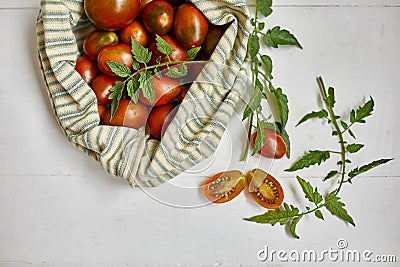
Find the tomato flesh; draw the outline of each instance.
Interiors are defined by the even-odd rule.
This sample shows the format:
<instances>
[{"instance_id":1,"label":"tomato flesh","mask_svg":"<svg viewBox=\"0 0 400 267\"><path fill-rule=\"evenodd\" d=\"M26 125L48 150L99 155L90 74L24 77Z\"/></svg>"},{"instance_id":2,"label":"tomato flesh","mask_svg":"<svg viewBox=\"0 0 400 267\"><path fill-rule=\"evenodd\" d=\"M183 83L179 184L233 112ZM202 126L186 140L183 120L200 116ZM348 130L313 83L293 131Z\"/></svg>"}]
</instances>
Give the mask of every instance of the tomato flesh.
<instances>
[{"instance_id":1,"label":"tomato flesh","mask_svg":"<svg viewBox=\"0 0 400 267\"><path fill-rule=\"evenodd\" d=\"M229 171L219 173L213 176L207 180L204 184L204 193L207 199L215 203L224 203L229 201L233 199L240 194L240 193L244 188L246 184L246 179L242 172L235 170Z\"/></svg>"},{"instance_id":2,"label":"tomato flesh","mask_svg":"<svg viewBox=\"0 0 400 267\"><path fill-rule=\"evenodd\" d=\"M254 169L246 175L248 186L248 190L252 198L260 205L266 208L271 209L275 209L279 208L283 201L284 197L283 189L278 181L271 175L259 169Z\"/></svg>"}]
</instances>

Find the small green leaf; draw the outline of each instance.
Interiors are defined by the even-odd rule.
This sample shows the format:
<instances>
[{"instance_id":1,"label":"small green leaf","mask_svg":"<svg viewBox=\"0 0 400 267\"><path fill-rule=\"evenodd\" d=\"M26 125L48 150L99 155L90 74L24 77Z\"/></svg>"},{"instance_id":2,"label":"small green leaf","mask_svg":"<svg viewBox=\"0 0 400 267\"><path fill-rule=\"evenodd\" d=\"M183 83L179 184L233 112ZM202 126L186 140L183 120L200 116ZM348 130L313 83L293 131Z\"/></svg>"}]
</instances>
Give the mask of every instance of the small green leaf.
<instances>
[{"instance_id":1,"label":"small green leaf","mask_svg":"<svg viewBox=\"0 0 400 267\"><path fill-rule=\"evenodd\" d=\"M262 31L265 27L265 23L263 22L259 22L258 25L258 30Z\"/></svg>"},{"instance_id":2,"label":"small green leaf","mask_svg":"<svg viewBox=\"0 0 400 267\"><path fill-rule=\"evenodd\" d=\"M344 209L345 204L339 200L341 199L334 194L330 194L327 198L325 202L325 206L330 213L348 222L354 226L355 226L354 220L352 218L348 213L346 209Z\"/></svg>"},{"instance_id":3,"label":"small green leaf","mask_svg":"<svg viewBox=\"0 0 400 267\"><path fill-rule=\"evenodd\" d=\"M272 12L272 7L271 9L272 4L272 0L257 0L256 3L258 9L261 13L263 15L266 17L270 15Z\"/></svg>"},{"instance_id":4,"label":"small green leaf","mask_svg":"<svg viewBox=\"0 0 400 267\"><path fill-rule=\"evenodd\" d=\"M106 63L110 68L113 73L118 76L124 78L124 77L128 77L131 73L131 70L125 65L119 62L107 61Z\"/></svg>"},{"instance_id":5,"label":"small green leaf","mask_svg":"<svg viewBox=\"0 0 400 267\"><path fill-rule=\"evenodd\" d=\"M117 109L119 105L119 102L122 96L122 94L124 87L124 83L118 80L112 88L110 88L111 94L109 95L109 99L113 99L113 100L111 104L111 114L110 118L111 120L114 116Z\"/></svg>"},{"instance_id":6,"label":"small green leaf","mask_svg":"<svg viewBox=\"0 0 400 267\"><path fill-rule=\"evenodd\" d=\"M281 29L280 26L276 26L273 28L268 30L266 34L264 34L263 39L264 42L266 46L276 48L280 45L293 45L302 48L301 44L298 41L295 36L285 29Z\"/></svg>"},{"instance_id":7,"label":"small green leaf","mask_svg":"<svg viewBox=\"0 0 400 267\"><path fill-rule=\"evenodd\" d=\"M371 96L370 98L371 99L367 102L362 106L361 106L356 110L352 110L350 114L350 122L353 123L365 123L365 118L371 115L374 108L374 101Z\"/></svg>"},{"instance_id":8,"label":"small green leaf","mask_svg":"<svg viewBox=\"0 0 400 267\"><path fill-rule=\"evenodd\" d=\"M348 144L346 148L346 150L350 153L355 153L357 152L365 146L362 144Z\"/></svg>"},{"instance_id":9,"label":"small green leaf","mask_svg":"<svg viewBox=\"0 0 400 267\"><path fill-rule=\"evenodd\" d=\"M154 74L158 79L162 79L162 73L158 67L155 67L154 70Z\"/></svg>"},{"instance_id":10,"label":"small green leaf","mask_svg":"<svg viewBox=\"0 0 400 267\"><path fill-rule=\"evenodd\" d=\"M257 133L255 142L252 154L253 155L259 151L263 147L265 140L266 136L262 123L261 124L259 119L257 125L256 129Z\"/></svg>"},{"instance_id":11,"label":"small green leaf","mask_svg":"<svg viewBox=\"0 0 400 267\"><path fill-rule=\"evenodd\" d=\"M200 45L199 47L194 47L188 50L187 53L187 60L194 60L196 57L198 53L201 49Z\"/></svg>"},{"instance_id":12,"label":"small green leaf","mask_svg":"<svg viewBox=\"0 0 400 267\"><path fill-rule=\"evenodd\" d=\"M348 130L348 131L351 137L354 137L352 138L356 139L356 137L354 133L349 129Z\"/></svg>"},{"instance_id":13,"label":"small green leaf","mask_svg":"<svg viewBox=\"0 0 400 267\"><path fill-rule=\"evenodd\" d=\"M310 183L301 178L302 177L297 176L297 179L302 188L304 193L305 193L305 196L308 200L316 205L317 205L322 202L323 198L321 194L317 191L317 188L313 188Z\"/></svg>"},{"instance_id":14,"label":"small green leaf","mask_svg":"<svg viewBox=\"0 0 400 267\"><path fill-rule=\"evenodd\" d=\"M138 62L135 60L132 65L132 68L135 70L139 70L140 69L140 65L139 62Z\"/></svg>"},{"instance_id":15,"label":"small green leaf","mask_svg":"<svg viewBox=\"0 0 400 267\"><path fill-rule=\"evenodd\" d=\"M301 238L296 234L296 227L298 223L302 217L303 216L298 216L294 218L290 223L290 231L293 237L297 239Z\"/></svg>"},{"instance_id":16,"label":"small green leaf","mask_svg":"<svg viewBox=\"0 0 400 267\"><path fill-rule=\"evenodd\" d=\"M281 88L278 88L273 91L273 93L276 98L278 106L280 118L280 122L283 130L285 128L288 120L289 110L288 103L288 99L286 95L283 92Z\"/></svg>"},{"instance_id":17,"label":"small green leaf","mask_svg":"<svg viewBox=\"0 0 400 267\"><path fill-rule=\"evenodd\" d=\"M146 48L140 45L135 39L131 37L131 47L132 47L131 51L133 55L134 58L140 63L146 64L151 60L152 52L149 52L148 48Z\"/></svg>"},{"instance_id":18,"label":"small green leaf","mask_svg":"<svg viewBox=\"0 0 400 267\"><path fill-rule=\"evenodd\" d=\"M382 159L376 160L368 164L361 166L363 167L358 167L352 170L348 173L348 175L350 178L351 179L357 176L374 168L393 160L393 158L391 159Z\"/></svg>"},{"instance_id":19,"label":"small green leaf","mask_svg":"<svg viewBox=\"0 0 400 267\"><path fill-rule=\"evenodd\" d=\"M332 172L331 170L323 180L325 181L334 177L340 173L336 170L332 170Z\"/></svg>"},{"instance_id":20,"label":"small green leaf","mask_svg":"<svg viewBox=\"0 0 400 267\"><path fill-rule=\"evenodd\" d=\"M266 76L270 78L271 79L272 79L272 75L273 67L272 59L267 55L261 55L261 59L264 65L264 67L267 73Z\"/></svg>"},{"instance_id":21,"label":"small green leaf","mask_svg":"<svg viewBox=\"0 0 400 267\"><path fill-rule=\"evenodd\" d=\"M341 125L344 130L347 130L348 128L348 124L344 121L340 121Z\"/></svg>"},{"instance_id":22,"label":"small green leaf","mask_svg":"<svg viewBox=\"0 0 400 267\"><path fill-rule=\"evenodd\" d=\"M243 113L243 120L245 119L255 112L255 110L259 107L263 96L261 92L256 87L252 96Z\"/></svg>"},{"instance_id":23,"label":"small green leaf","mask_svg":"<svg viewBox=\"0 0 400 267\"><path fill-rule=\"evenodd\" d=\"M170 67L165 75L168 77L173 78L180 78L186 76L188 72L188 70L185 64L181 64L180 67Z\"/></svg>"},{"instance_id":24,"label":"small green leaf","mask_svg":"<svg viewBox=\"0 0 400 267\"><path fill-rule=\"evenodd\" d=\"M291 205L284 204L284 207L281 206L280 208L273 210L269 210L265 213L260 215L254 216L250 218L245 218L245 220L263 224L267 224L276 225L274 224L279 223L282 225L286 224L292 221L293 218L299 215L299 210L298 208Z\"/></svg>"},{"instance_id":25,"label":"small green leaf","mask_svg":"<svg viewBox=\"0 0 400 267\"><path fill-rule=\"evenodd\" d=\"M166 55L168 55L172 54L175 50L174 51L171 47L163 38L156 34L155 41L156 39L156 46L158 51Z\"/></svg>"},{"instance_id":26,"label":"small green leaf","mask_svg":"<svg viewBox=\"0 0 400 267\"><path fill-rule=\"evenodd\" d=\"M139 84L140 87L143 93L143 96L147 99L152 103L154 102L154 79L150 73L149 72L145 72L140 75L138 80Z\"/></svg>"},{"instance_id":27,"label":"small green leaf","mask_svg":"<svg viewBox=\"0 0 400 267\"><path fill-rule=\"evenodd\" d=\"M248 52L252 60L255 60L259 51L260 47L259 41L259 37L255 34L251 34L248 40Z\"/></svg>"},{"instance_id":28,"label":"small green leaf","mask_svg":"<svg viewBox=\"0 0 400 267\"><path fill-rule=\"evenodd\" d=\"M300 120L296 126L300 125L301 124L310 119L315 118L327 118L328 116L328 112L325 110L323 109L319 111L312 111L312 112L307 114Z\"/></svg>"},{"instance_id":29,"label":"small green leaf","mask_svg":"<svg viewBox=\"0 0 400 267\"><path fill-rule=\"evenodd\" d=\"M328 94L326 99L326 103L329 107L333 108L336 101L335 100L334 88L333 87L329 87L328 90Z\"/></svg>"},{"instance_id":30,"label":"small green leaf","mask_svg":"<svg viewBox=\"0 0 400 267\"><path fill-rule=\"evenodd\" d=\"M284 129L283 129L278 132L280 134L284 141L286 146L287 152L286 151L286 156L289 160L291 152L291 145L289 136L286 130Z\"/></svg>"},{"instance_id":31,"label":"small green leaf","mask_svg":"<svg viewBox=\"0 0 400 267\"><path fill-rule=\"evenodd\" d=\"M322 220L324 220L323 213L322 214L321 210L316 210L314 214L315 214L316 217Z\"/></svg>"},{"instance_id":32,"label":"small green leaf","mask_svg":"<svg viewBox=\"0 0 400 267\"><path fill-rule=\"evenodd\" d=\"M138 79L132 79L128 81L127 85L127 89L128 95L135 104L139 103L138 102L139 94L139 84Z\"/></svg>"},{"instance_id":33,"label":"small green leaf","mask_svg":"<svg viewBox=\"0 0 400 267\"><path fill-rule=\"evenodd\" d=\"M285 171L290 172L291 172L305 168L309 167L316 164L320 165L323 162L330 158L330 153L329 151L325 151L313 150L315 151L310 151L307 153L301 158L293 164L291 168L285 170Z\"/></svg>"}]
</instances>

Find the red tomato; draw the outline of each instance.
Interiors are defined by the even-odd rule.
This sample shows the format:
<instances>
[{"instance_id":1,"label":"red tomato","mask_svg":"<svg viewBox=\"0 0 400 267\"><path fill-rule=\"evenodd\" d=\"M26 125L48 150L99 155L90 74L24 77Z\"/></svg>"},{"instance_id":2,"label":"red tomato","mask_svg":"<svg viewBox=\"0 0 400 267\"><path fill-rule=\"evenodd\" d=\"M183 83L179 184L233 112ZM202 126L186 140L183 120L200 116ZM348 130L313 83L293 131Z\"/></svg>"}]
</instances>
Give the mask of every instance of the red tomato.
<instances>
[{"instance_id":1,"label":"red tomato","mask_svg":"<svg viewBox=\"0 0 400 267\"><path fill-rule=\"evenodd\" d=\"M118 107L113 118L110 121L111 114L111 110L107 109L101 119L102 124L114 126L123 126L138 129L143 126L144 126L147 120L148 115L148 111L145 105L141 104L142 103L135 104L128 99L121 99Z\"/></svg>"},{"instance_id":2,"label":"red tomato","mask_svg":"<svg viewBox=\"0 0 400 267\"><path fill-rule=\"evenodd\" d=\"M281 158L286 154L287 150L285 143L282 137L274 131L269 129L264 129L265 134L266 138L265 139L264 144L261 149L258 153L265 157L270 158L280 159ZM256 137L257 139L257 132L256 132L254 133L253 133L250 140L251 146L253 148L254 148Z\"/></svg>"},{"instance_id":3,"label":"red tomato","mask_svg":"<svg viewBox=\"0 0 400 267\"><path fill-rule=\"evenodd\" d=\"M192 84L190 83L186 83L188 84L181 85L181 92L179 97L179 101L182 102L186 95L189 89Z\"/></svg>"},{"instance_id":4,"label":"red tomato","mask_svg":"<svg viewBox=\"0 0 400 267\"><path fill-rule=\"evenodd\" d=\"M228 171L219 173L213 176L207 180L204 184L204 188L203 188L206 198L215 203L222 203L227 202L231 200L237 196L244 188L246 184L246 179L242 172L236 170L232 171Z\"/></svg>"},{"instance_id":5,"label":"red tomato","mask_svg":"<svg viewBox=\"0 0 400 267\"><path fill-rule=\"evenodd\" d=\"M84 39L83 45L83 49L85 53L89 58L93 60L97 60L97 57L101 49L106 46L112 44L118 43L118 38L117 34L111 31L97 30L96 30L92 32Z\"/></svg>"},{"instance_id":6,"label":"red tomato","mask_svg":"<svg viewBox=\"0 0 400 267\"><path fill-rule=\"evenodd\" d=\"M85 82L89 85L90 85L99 72L99 70L96 62L89 59L88 57L84 56L80 56L77 60L76 62L75 69L81 76Z\"/></svg>"},{"instance_id":7,"label":"red tomato","mask_svg":"<svg viewBox=\"0 0 400 267\"><path fill-rule=\"evenodd\" d=\"M97 28L107 30L115 30L123 28L130 24L138 16L140 9L140 0L84 0L84 9L87 16L90 20Z\"/></svg>"},{"instance_id":8,"label":"red tomato","mask_svg":"<svg viewBox=\"0 0 400 267\"><path fill-rule=\"evenodd\" d=\"M105 105L102 105L98 104L98 109L99 117L101 118L104 114L106 110L107 109Z\"/></svg>"},{"instance_id":9,"label":"red tomato","mask_svg":"<svg viewBox=\"0 0 400 267\"><path fill-rule=\"evenodd\" d=\"M110 89L114 86L116 81L120 81L123 82L123 79L116 77L111 77L107 75L103 74L99 74L94 80L91 86L91 87L95 94L97 98L98 102L98 104L110 104L113 100L108 98L111 93Z\"/></svg>"},{"instance_id":10,"label":"red tomato","mask_svg":"<svg viewBox=\"0 0 400 267\"><path fill-rule=\"evenodd\" d=\"M167 1L161 0L156 0L158 1L153 1L147 4L144 8L142 14L142 20L146 28L152 33L160 35L163 35L169 32L172 27L174 18L174 12L173 8Z\"/></svg>"},{"instance_id":11,"label":"red tomato","mask_svg":"<svg viewBox=\"0 0 400 267\"><path fill-rule=\"evenodd\" d=\"M226 28L226 26L218 26L212 25L214 26L209 27L206 37L202 45L201 49L205 56L209 58L214 51L218 43L225 32Z\"/></svg>"},{"instance_id":12,"label":"red tomato","mask_svg":"<svg viewBox=\"0 0 400 267\"><path fill-rule=\"evenodd\" d=\"M149 128L150 132L151 135L155 138L159 140L161 139L164 134L165 131L169 125L176 113L177 109L175 109L175 105L171 103L169 103L164 105L155 107L151 109L148 119L147 124Z\"/></svg>"},{"instance_id":13,"label":"red tomato","mask_svg":"<svg viewBox=\"0 0 400 267\"><path fill-rule=\"evenodd\" d=\"M181 89L179 82L173 79L166 77L162 77L162 79L154 78L154 102L152 103L147 99L146 99L143 94L140 90L139 96L139 100L144 104L150 106L160 106L168 103L172 101L178 97L180 95Z\"/></svg>"},{"instance_id":14,"label":"red tomato","mask_svg":"<svg viewBox=\"0 0 400 267\"><path fill-rule=\"evenodd\" d=\"M110 68L107 64L107 61L119 62L125 65L130 68L132 67L133 61L133 57L131 51L131 46L130 46L126 44L112 44L103 48L100 52L97 59L98 65L100 69L103 73L112 77L116 77L116 75L112 72Z\"/></svg>"},{"instance_id":15,"label":"red tomato","mask_svg":"<svg viewBox=\"0 0 400 267\"><path fill-rule=\"evenodd\" d=\"M139 17L141 17L144 7L149 3L153 1L154 0L141 0L140 6L140 10Z\"/></svg>"},{"instance_id":16,"label":"red tomato","mask_svg":"<svg viewBox=\"0 0 400 267\"><path fill-rule=\"evenodd\" d=\"M259 169L254 169L246 175L247 182L248 186L248 190L252 198L260 205L266 208L271 209L275 209L279 208L283 201L284 197L283 189L278 181L274 177L267 173Z\"/></svg>"},{"instance_id":17,"label":"red tomato","mask_svg":"<svg viewBox=\"0 0 400 267\"><path fill-rule=\"evenodd\" d=\"M192 4L187 3L180 6L177 10L175 15L174 24L174 33L177 38L186 48L190 48L194 47L201 46L205 39L207 34L208 28L208 21L201 11L199 10Z\"/></svg>"},{"instance_id":18,"label":"red tomato","mask_svg":"<svg viewBox=\"0 0 400 267\"><path fill-rule=\"evenodd\" d=\"M120 36L121 42L127 44L131 45L131 37L141 45L145 47L147 47L150 42L152 37L145 27L141 22L137 21L134 21L126 27L120 30Z\"/></svg>"},{"instance_id":19,"label":"red tomato","mask_svg":"<svg viewBox=\"0 0 400 267\"><path fill-rule=\"evenodd\" d=\"M175 51L171 54L169 56L172 62L173 61L186 61L187 57L187 49L181 45L177 39L172 35L167 34L162 36L162 40L163 38L171 47ZM159 62L163 63L168 61L164 53L159 52L156 45L156 41L155 39L149 44L149 49L152 53L152 57L149 65L153 65L157 64L156 61L158 57L161 57L161 61Z\"/></svg>"}]
</instances>

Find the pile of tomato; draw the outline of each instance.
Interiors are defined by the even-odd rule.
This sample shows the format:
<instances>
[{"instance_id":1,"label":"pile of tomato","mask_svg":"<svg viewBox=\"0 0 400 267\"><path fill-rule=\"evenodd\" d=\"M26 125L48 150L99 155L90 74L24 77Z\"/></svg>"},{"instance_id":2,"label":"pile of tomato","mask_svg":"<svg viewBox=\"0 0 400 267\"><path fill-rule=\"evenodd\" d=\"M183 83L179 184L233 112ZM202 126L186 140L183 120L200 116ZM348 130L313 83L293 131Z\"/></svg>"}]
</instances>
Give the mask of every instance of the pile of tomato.
<instances>
[{"instance_id":1,"label":"pile of tomato","mask_svg":"<svg viewBox=\"0 0 400 267\"><path fill-rule=\"evenodd\" d=\"M84 0L84 9L87 17L92 22L96 29L87 35L83 43L83 54L77 60L75 69L96 94L101 124L107 125L131 127L138 129L146 124L152 137L158 139L162 137L162 129L166 128L175 113L177 107L184 97L190 84L183 84L181 80L164 76L160 79L153 79L154 87L154 102L151 102L140 93L138 103L133 103L126 94L124 94L113 117L111 118L110 105L113 99L110 99L111 89L117 81L124 81L113 73L107 63L108 61L119 62L131 69L135 59L131 52L131 38L144 47L148 48L152 55L149 65L159 64L167 61L166 56L158 51L156 44L155 36L159 35L167 42L174 51L170 56L170 61L187 61L187 50L196 47L202 47L195 60L208 60L226 28L213 25L208 21L201 11L191 3L183 0L120 0L116 1L102 0ZM192 81L201 69L189 68L189 75Z\"/></svg>"}]
</instances>

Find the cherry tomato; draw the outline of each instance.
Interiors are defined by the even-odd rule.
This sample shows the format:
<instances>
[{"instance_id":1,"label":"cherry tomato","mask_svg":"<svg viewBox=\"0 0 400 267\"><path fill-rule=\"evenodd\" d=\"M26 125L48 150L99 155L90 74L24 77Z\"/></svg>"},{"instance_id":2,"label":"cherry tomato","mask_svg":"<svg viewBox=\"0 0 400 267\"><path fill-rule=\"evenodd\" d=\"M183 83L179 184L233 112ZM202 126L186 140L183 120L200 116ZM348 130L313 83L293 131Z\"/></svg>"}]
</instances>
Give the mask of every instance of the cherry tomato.
<instances>
[{"instance_id":1,"label":"cherry tomato","mask_svg":"<svg viewBox=\"0 0 400 267\"><path fill-rule=\"evenodd\" d=\"M174 18L174 11L172 6L167 1L161 0L156 0L158 1L153 1L147 4L144 8L142 14L142 20L145 26L149 32L160 35L163 35L169 32L172 27Z\"/></svg>"},{"instance_id":2,"label":"cherry tomato","mask_svg":"<svg viewBox=\"0 0 400 267\"><path fill-rule=\"evenodd\" d=\"M177 38L186 48L190 48L194 47L201 46L205 39L207 34L208 28L208 21L201 11L196 8L193 4L186 3L180 6L177 10L175 15L174 24L174 33Z\"/></svg>"},{"instance_id":3,"label":"cherry tomato","mask_svg":"<svg viewBox=\"0 0 400 267\"><path fill-rule=\"evenodd\" d=\"M138 16L140 9L140 0L84 0L84 9L87 16L90 20L97 28L107 30L115 30L123 28L130 24Z\"/></svg>"},{"instance_id":4,"label":"cherry tomato","mask_svg":"<svg viewBox=\"0 0 400 267\"><path fill-rule=\"evenodd\" d=\"M121 42L130 45L131 43L131 37L141 45L145 47L147 47L150 42L152 37L145 27L141 22L137 21L134 21L126 27L120 30L120 36Z\"/></svg>"},{"instance_id":5,"label":"cherry tomato","mask_svg":"<svg viewBox=\"0 0 400 267\"><path fill-rule=\"evenodd\" d=\"M246 184L246 179L242 172L235 170L229 171L219 173L213 176L207 180L204 184L204 188L203 188L206 198L215 203L222 203L227 202L231 200L237 196L244 188Z\"/></svg>"},{"instance_id":6,"label":"cherry tomato","mask_svg":"<svg viewBox=\"0 0 400 267\"><path fill-rule=\"evenodd\" d=\"M162 36L162 40L163 38L171 47L175 51L171 54L169 56L172 62L173 61L185 61L187 58L187 49L181 45L177 39L172 35L167 34ZM149 65L153 65L157 64L156 61L158 57L161 57L161 61L159 62L163 63L168 61L167 57L162 53L158 51L156 44L156 40L155 39L149 44L149 49L152 53L152 57Z\"/></svg>"},{"instance_id":7,"label":"cherry tomato","mask_svg":"<svg viewBox=\"0 0 400 267\"><path fill-rule=\"evenodd\" d=\"M279 208L283 201L284 197L283 189L278 181L274 177L267 173L259 169L254 169L246 175L247 182L248 186L248 190L252 198L260 205L266 208L271 209L275 209Z\"/></svg>"},{"instance_id":8,"label":"cherry tomato","mask_svg":"<svg viewBox=\"0 0 400 267\"><path fill-rule=\"evenodd\" d=\"M137 17L141 17L144 7L149 3L153 1L154 0L141 0L140 5L140 9L139 16Z\"/></svg>"},{"instance_id":9,"label":"cherry tomato","mask_svg":"<svg viewBox=\"0 0 400 267\"><path fill-rule=\"evenodd\" d=\"M258 153L265 157L270 158L280 159L281 158L286 154L287 150L285 143L282 137L277 133L273 130L268 129L264 129L265 135L265 139L264 144L261 149ZM256 137L257 139L257 132L256 132L252 134L250 141L251 147L254 148Z\"/></svg>"},{"instance_id":10,"label":"cherry tomato","mask_svg":"<svg viewBox=\"0 0 400 267\"><path fill-rule=\"evenodd\" d=\"M106 46L112 44L118 43L118 38L117 34L111 31L97 30L96 30L92 32L84 39L83 45L83 49L85 53L89 58L93 60L97 60L97 57L101 49Z\"/></svg>"},{"instance_id":11,"label":"cherry tomato","mask_svg":"<svg viewBox=\"0 0 400 267\"><path fill-rule=\"evenodd\" d=\"M201 49L205 56L209 58L214 51L218 43L225 32L226 28L226 26L218 26L212 25L214 26L209 27L206 37L202 45Z\"/></svg>"},{"instance_id":12,"label":"cherry tomato","mask_svg":"<svg viewBox=\"0 0 400 267\"><path fill-rule=\"evenodd\" d=\"M148 119L147 124L149 128L150 132L151 135L155 138L159 140L162 138L166 129L169 125L175 115L177 109L175 109L175 105L171 103L169 103L164 105L155 107L151 109Z\"/></svg>"},{"instance_id":13,"label":"cherry tomato","mask_svg":"<svg viewBox=\"0 0 400 267\"><path fill-rule=\"evenodd\" d=\"M110 104L112 101L112 99L108 99L108 98L111 93L110 89L114 86L116 81L122 81L124 80L118 77L111 77L107 75L103 74L100 74L94 79L92 84L91 87L95 94L97 98L98 102L98 104Z\"/></svg>"},{"instance_id":14,"label":"cherry tomato","mask_svg":"<svg viewBox=\"0 0 400 267\"><path fill-rule=\"evenodd\" d=\"M119 62L125 65L130 68L132 67L133 61L133 57L131 51L131 46L130 46L126 44L112 44L103 48L100 52L97 59L98 65L100 69L103 73L112 77L116 77L116 75L112 72L110 68L107 64L107 61Z\"/></svg>"},{"instance_id":15,"label":"cherry tomato","mask_svg":"<svg viewBox=\"0 0 400 267\"><path fill-rule=\"evenodd\" d=\"M150 106L160 106L168 103L172 101L178 97L180 95L181 89L179 82L171 78L170 78L163 76L162 79L154 78L154 102L152 103L147 99L146 99L143 94L141 90L139 93L139 100L144 104Z\"/></svg>"},{"instance_id":16,"label":"cherry tomato","mask_svg":"<svg viewBox=\"0 0 400 267\"><path fill-rule=\"evenodd\" d=\"M181 85L181 92L179 97L179 101L182 102L186 95L189 89L192 84L190 83L186 83L188 84Z\"/></svg>"},{"instance_id":17,"label":"cherry tomato","mask_svg":"<svg viewBox=\"0 0 400 267\"><path fill-rule=\"evenodd\" d=\"M107 109L101 119L102 124L114 126L123 126L138 129L146 123L148 115L148 111L145 105L141 104L142 103L135 104L128 99L121 99L118 107L113 118L110 121L111 114L111 110Z\"/></svg>"},{"instance_id":18,"label":"cherry tomato","mask_svg":"<svg viewBox=\"0 0 400 267\"><path fill-rule=\"evenodd\" d=\"M104 114L106 110L107 109L105 105L102 105L98 104L98 110L99 116L101 119Z\"/></svg>"},{"instance_id":19,"label":"cherry tomato","mask_svg":"<svg viewBox=\"0 0 400 267\"><path fill-rule=\"evenodd\" d=\"M89 85L90 85L99 72L99 70L96 62L92 60L85 56L80 56L77 60L76 62L75 69L81 76L85 82Z\"/></svg>"}]
</instances>

